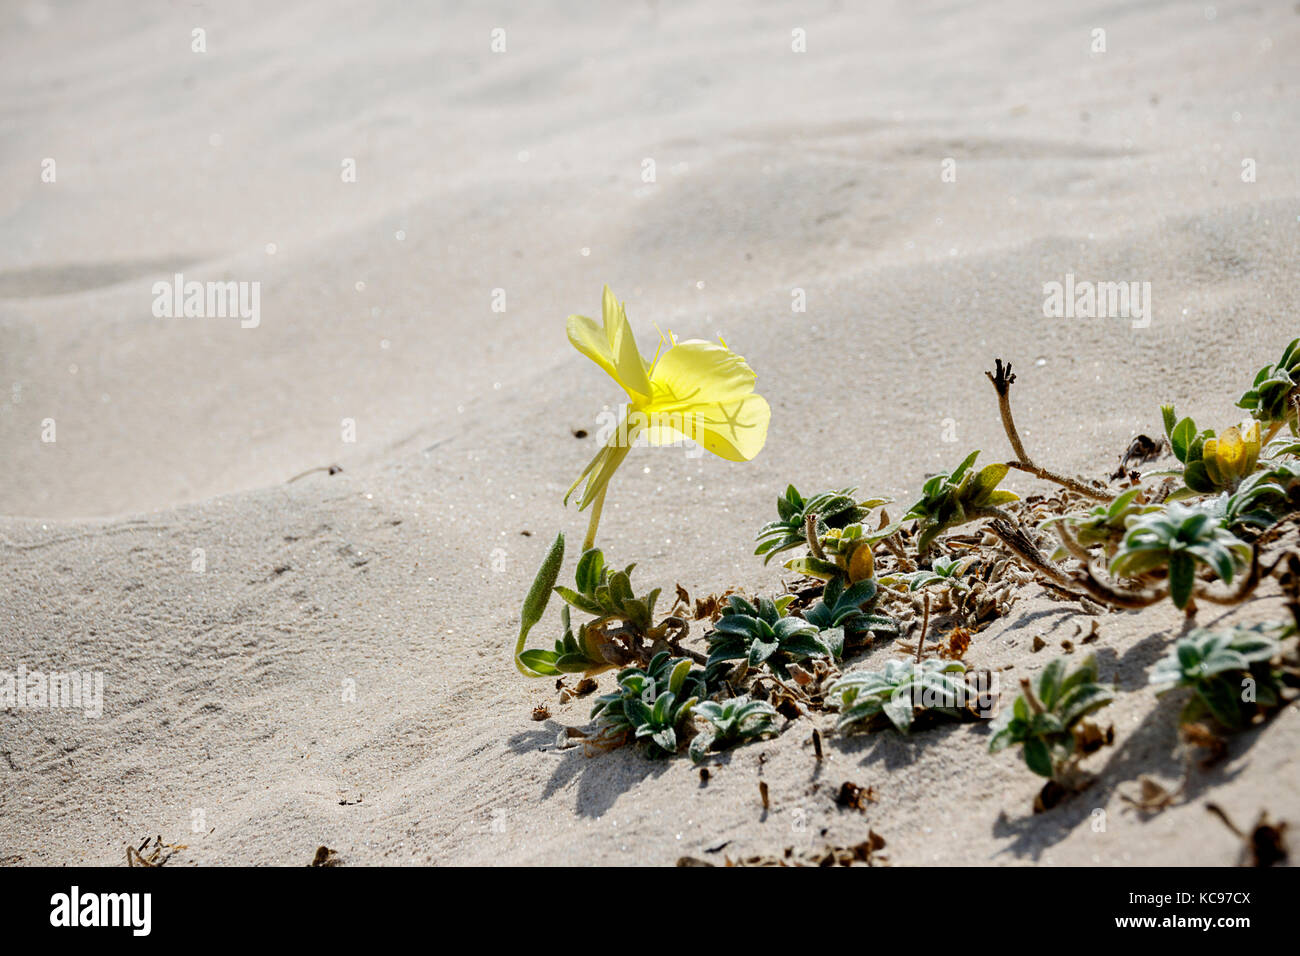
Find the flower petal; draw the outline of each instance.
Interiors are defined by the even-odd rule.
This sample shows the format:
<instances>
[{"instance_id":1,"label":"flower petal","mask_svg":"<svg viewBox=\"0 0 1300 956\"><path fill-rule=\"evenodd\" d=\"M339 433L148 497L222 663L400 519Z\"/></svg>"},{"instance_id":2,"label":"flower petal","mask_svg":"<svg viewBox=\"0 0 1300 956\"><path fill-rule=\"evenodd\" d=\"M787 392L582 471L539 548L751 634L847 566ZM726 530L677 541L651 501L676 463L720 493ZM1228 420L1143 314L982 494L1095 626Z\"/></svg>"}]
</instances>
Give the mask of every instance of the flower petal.
<instances>
[{"instance_id":1,"label":"flower petal","mask_svg":"<svg viewBox=\"0 0 1300 956\"><path fill-rule=\"evenodd\" d=\"M676 407L724 402L733 403L752 393L755 382L755 374L743 358L719 343L699 340L689 340L675 344L659 358L652 371L650 380L653 391L652 407L668 411Z\"/></svg>"},{"instance_id":2,"label":"flower petal","mask_svg":"<svg viewBox=\"0 0 1300 956\"><path fill-rule=\"evenodd\" d=\"M585 316L571 315L567 321L567 331L570 342L583 354L602 367L627 393L634 404L645 404L652 394L645 363L638 350L634 335L622 304L617 301L609 287L605 285L602 300L602 325Z\"/></svg>"},{"instance_id":3,"label":"flower petal","mask_svg":"<svg viewBox=\"0 0 1300 956\"><path fill-rule=\"evenodd\" d=\"M764 445L770 417L770 408L764 397L750 393L732 401L710 404L693 404L667 413L652 409L646 413L645 426L648 443L655 445L672 444L686 438L696 441L710 452L730 461L746 461L755 457Z\"/></svg>"}]
</instances>

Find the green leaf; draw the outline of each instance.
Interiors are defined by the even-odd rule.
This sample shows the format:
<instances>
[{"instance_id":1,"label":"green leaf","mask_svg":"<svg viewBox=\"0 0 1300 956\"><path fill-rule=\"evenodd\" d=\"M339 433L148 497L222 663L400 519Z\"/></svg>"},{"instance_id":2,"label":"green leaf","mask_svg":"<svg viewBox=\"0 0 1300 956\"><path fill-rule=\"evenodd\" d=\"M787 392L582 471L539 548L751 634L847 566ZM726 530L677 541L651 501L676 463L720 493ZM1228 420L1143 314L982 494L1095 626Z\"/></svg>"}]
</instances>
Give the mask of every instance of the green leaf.
<instances>
[{"instance_id":1,"label":"green leaf","mask_svg":"<svg viewBox=\"0 0 1300 956\"><path fill-rule=\"evenodd\" d=\"M1066 659L1062 657L1053 660L1046 665L1036 681L1036 688L1040 703L1049 711L1054 709L1059 696L1067 665Z\"/></svg>"},{"instance_id":2,"label":"green leaf","mask_svg":"<svg viewBox=\"0 0 1300 956\"><path fill-rule=\"evenodd\" d=\"M1171 444L1174 429L1177 423L1173 404L1163 404L1161 407L1164 429L1167 437L1171 438Z\"/></svg>"},{"instance_id":3,"label":"green leaf","mask_svg":"<svg viewBox=\"0 0 1300 956\"><path fill-rule=\"evenodd\" d=\"M559 658L555 652L539 649L531 649L520 652L517 657L517 661L521 668L526 668L533 673L525 672L527 676L550 676L560 673L560 669L556 665Z\"/></svg>"},{"instance_id":4,"label":"green leaf","mask_svg":"<svg viewBox=\"0 0 1300 956\"><path fill-rule=\"evenodd\" d=\"M1177 608L1185 609L1192 596L1195 583L1195 562L1189 554L1179 551L1169 555L1169 572L1170 594L1171 599Z\"/></svg>"},{"instance_id":5,"label":"green leaf","mask_svg":"<svg viewBox=\"0 0 1300 956\"><path fill-rule=\"evenodd\" d=\"M657 697L651 711L651 723L656 726L662 726L668 722L676 696L672 691L666 691Z\"/></svg>"},{"instance_id":6,"label":"green leaf","mask_svg":"<svg viewBox=\"0 0 1300 956\"><path fill-rule=\"evenodd\" d=\"M1181 420L1169 433L1171 446L1175 456L1179 461L1186 464L1188 451L1196 432L1195 425L1192 419L1188 417ZM1172 406L1169 413L1172 414Z\"/></svg>"},{"instance_id":7,"label":"green leaf","mask_svg":"<svg viewBox=\"0 0 1300 956\"><path fill-rule=\"evenodd\" d=\"M687 658L682 658L674 667L670 675L668 687L669 691L674 694L680 694L682 689L689 674L692 666L691 660Z\"/></svg>"},{"instance_id":8,"label":"green leaf","mask_svg":"<svg viewBox=\"0 0 1300 956\"><path fill-rule=\"evenodd\" d=\"M1050 779L1053 775L1053 765L1048 746L1041 738L1034 737L1025 741L1023 749L1024 760L1031 771L1039 775Z\"/></svg>"},{"instance_id":9,"label":"green leaf","mask_svg":"<svg viewBox=\"0 0 1300 956\"><path fill-rule=\"evenodd\" d=\"M600 574L604 565L603 554L600 549L592 548L584 552L580 558L575 573L575 579L579 591L587 595L592 594L600 579Z\"/></svg>"},{"instance_id":10,"label":"green leaf","mask_svg":"<svg viewBox=\"0 0 1300 956\"><path fill-rule=\"evenodd\" d=\"M1076 687L1061 700L1060 709L1063 724L1068 729L1079 719L1109 704L1113 699L1113 694L1110 688L1099 684L1084 684Z\"/></svg>"},{"instance_id":11,"label":"green leaf","mask_svg":"<svg viewBox=\"0 0 1300 956\"><path fill-rule=\"evenodd\" d=\"M617 607L621 611L628 602L632 601L634 597L628 573L621 571L617 571L609 576L609 587L610 593Z\"/></svg>"},{"instance_id":12,"label":"green leaf","mask_svg":"<svg viewBox=\"0 0 1300 956\"><path fill-rule=\"evenodd\" d=\"M656 731L650 735L654 743L665 752L669 754L675 753L677 749L677 739L675 730L672 726Z\"/></svg>"},{"instance_id":13,"label":"green leaf","mask_svg":"<svg viewBox=\"0 0 1300 956\"><path fill-rule=\"evenodd\" d=\"M1184 481L1188 488L1200 494L1209 494L1218 490L1218 486L1211 477L1204 461L1196 460L1187 465L1184 474Z\"/></svg>"},{"instance_id":14,"label":"green leaf","mask_svg":"<svg viewBox=\"0 0 1300 956\"><path fill-rule=\"evenodd\" d=\"M641 699L634 697L629 697L623 701L624 710L630 722L635 726L650 725L654 723L652 709Z\"/></svg>"},{"instance_id":15,"label":"green leaf","mask_svg":"<svg viewBox=\"0 0 1300 956\"><path fill-rule=\"evenodd\" d=\"M977 473L972 481L972 499L978 503L982 503L993 492L1009 471L1009 467L1004 463L994 463L986 466Z\"/></svg>"},{"instance_id":16,"label":"green leaf","mask_svg":"<svg viewBox=\"0 0 1300 956\"><path fill-rule=\"evenodd\" d=\"M1245 722L1240 698L1237 687L1226 679L1221 677L1198 683L1196 693L1205 704L1215 719L1227 729L1238 730L1242 728Z\"/></svg>"},{"instance_id":17,"label":"green leaf","mask_svg":"<svg viewBox=\"0 0 1300 956\"><path fill-rule=\"evenodd\" d=\"M711 731L705 731L699 732L691 742L689 752L690 757L693 763L698 763L703 760L706 756L715 739L715 734Z\"/></svg>"},{"instance_id":18,"label":"green leaf","mask_svg":"<svg viewBox=\"0 0 1300 956\"><path fill-rule=\"evenodd\" d=\"M905 734L909 731L913 719L914 709L912 698L908 688L899 688L881 708L893 725L901 732Z\"/></svg>"},{"instance_id":19,"label":"green leaf","mask_svg":"<svg viewBox=\"0 0 1300 956\"><path fill-rule=\"evenodd\" d=\"M824 580L830 580L845 573L835 563L810 556L789 561L784 566L788 569L798 573Z\"/></svg>"},{"instance_id":20,"label":"green leaf","mask_svg":"<svg viewBox=\"0 0 1300 956\"><path fill-rule=\"evenodd\" d=\"M979 456L981 451L977 450L970 453L956 469L949 475L947 480L953 484L959 484L965 473ZM943 476L935 476L941 478Z\"/></svg>"},{"instance_id":21,"label":"green leaf","mask_svg":"<svg viewBox=\"0 0 1300 956\"><path fill-rule=\"evenodd\" d=\"M1074 688L1082 684L1096 682L1098 673L1095 655L1089 653L1065 678L1060 685L1058 696L1062 699Z\"/></svg>"},{"instance_id":22,"label":"green leaf","mask_svg":"<svg viewBox=\"0 0 1300 956\"><path fill-rule=\"evenodd\" d=\"M596 616L601 616L604 612L598 603L582 594L567 587L557 586L553 590L566 603L584 612Z\"/></svg>"}]
</instances>

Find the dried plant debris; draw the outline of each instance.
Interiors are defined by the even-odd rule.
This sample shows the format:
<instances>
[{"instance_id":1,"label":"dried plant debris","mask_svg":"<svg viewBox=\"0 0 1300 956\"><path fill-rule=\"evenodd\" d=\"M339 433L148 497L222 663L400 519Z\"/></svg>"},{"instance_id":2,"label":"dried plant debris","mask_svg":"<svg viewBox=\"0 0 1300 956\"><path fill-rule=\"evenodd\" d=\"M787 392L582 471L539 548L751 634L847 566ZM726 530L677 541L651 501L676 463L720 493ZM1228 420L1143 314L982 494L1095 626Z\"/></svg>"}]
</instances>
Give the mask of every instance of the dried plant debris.
<instances>
[{"instance_id":1,"label":"dried plant debris","mask_svg":"<svg viewBox=\"0 0 1300 956\"><path fill-rule=\"evenodd\" d=\"M729 588L720 594L711 594L704 598L694 600L693 620L703 620L716 621L723 611L731 595L739 593L738 589Z\"/></svg>"},{"instance_id":2,"label":"dried plant debris","mask_svg":"<svg viewBox=\"0 0 1300 956\"><path fill-rule=\"evenodd\" d=\"M941 659L950 660L963 660L971 644L971 631L967 628L958 626L953 628L941 638L938 652Z\"/></svg>"},{"instance_id":3,"label":"dried plant debris","mask_svg":"<svg viewBox=\"0 0 1300 956\"><path fill-rule=\"evenodd\" d=\"M1240 864L1256 867L1265 867L1287 862L1290 852L1284 837L1288 826L1285 821L1273 822L1266 811L1261 811L1250 833L1245 833L1236 826L1223 808L1213 803L1206 803L1206 809L1221 820L1244 843Z\"/></svg>"},{"instance_id":4,"label":"dried plant debris","mask_svg":"<svg viewBox=\"0 0 1300 956\"><path fill-rule=\"evenodd\" d=\"M888 858L880 852L886 845L885 838L869 829L867 839L853 846L839 846L827 845L819 849L808 850L788 847L779 855L759 854L741 858L726 857L723 865L730 867L807 867L840 866L888 866ZM678 859L677 867L712 867L718 864L696 857L685 856Z\"/></svg>"},{"instance_id":5,"label":"dried plant debris","mask_svg":"<svg viewBox=\"0 0 1300 956\"><path fill-rule=\"evenodd\" d=\"M551 711L545 703L536 705L532 708L531 717L533 721L543 721L551 718Z\"/></svg>"},{"instance_id":6,"label":"dried plant debris","mask_svg":"<svg viewBox=\"0 0 1300 956\"><path fill-rule=\"evenodd\" d=\"M188 845L178 844L164 844L159 835L154 838L152 845L147 835L138 846L128 844L126 848L127 865L131 867L160 867L166 864L178 851L188 849Z\"/></svg>"},{"instance_id":7,"label":"dried plant debris","mask_svg":"<svg viewBox=\"0 0 1300 956\"><path fill-rule=\"evenodd\" d=\"M1119 791L1119 797L1128 805L1144 813L1158 813L1173 805L1184 790L1186 778L1175 788L1171 790L1154 778L1145 774L1140 774L1138 778L1139 791L1135 796Z\"/></svg>"},{"instance_id":8,"label":"dried plant debris","mask_svg":"<svg viewBox=\"0 0 1300 956\"><path fill-rule=\"evenodd\" d=\"M574 686L570 687L561 679L556 681L556 688L560 693L560 703L566 703L573 699L587 696L598 689L598 683L594 678L584 677Z\"/></svg>"},{"instance_id":9,"label":"dried plant debris","mask_svg":"<svg viewBox=\"0 0 1300 956\"><path fill-rule=\"evenodd\" d=\"M1227 740L1204 723L1196 723L1184 723L1179 727L1180 738L1189 749L1202 753L1199 763L1202 769L1208 769L1219 763L1228 756Z\"/></svg>"},{"instance_id":10,"label":"dried plant debris","mask_svg":"<svg viewBox=\"0 0 1300 956\"><path fill-rule=\"evenodd\" d=\"M839 807L861 811L865 811L868 804L877 802L877 796L874 787L869 786L863 787L850 781L845 781L841 786L837 794L835 802Z\"/></svg>"},{"instance_id":11,"label":"dried plant debris","mask_svg":"<svg viewBox=\"0 0 1300 956\"><path fill-rule=\"evenodd\" d=\"M316 850L312 860L308 865L310 867L334 867L342 865L342 859L336 851L321 844Z\"/></svg>"}]
</instances>

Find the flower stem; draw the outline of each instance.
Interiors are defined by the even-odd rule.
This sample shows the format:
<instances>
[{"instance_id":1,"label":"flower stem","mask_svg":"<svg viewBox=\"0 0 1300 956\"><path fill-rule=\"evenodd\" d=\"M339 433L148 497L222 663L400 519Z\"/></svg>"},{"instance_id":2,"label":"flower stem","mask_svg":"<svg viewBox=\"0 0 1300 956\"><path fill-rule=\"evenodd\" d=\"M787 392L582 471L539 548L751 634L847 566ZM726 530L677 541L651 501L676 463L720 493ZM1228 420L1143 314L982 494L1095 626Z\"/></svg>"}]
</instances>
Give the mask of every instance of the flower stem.
<instances>
[{"instance_id":1,"label":"flower stem","mask_svg":"<svg viewBox=\"0 0 1300 956\"><path fill-rule=\"evenodd\" d=\"M928 591L924 593L924 616L921 631L918 638L915 659L915 663L919 665L922 659L924 643L928 629L930 614L930 595Z\"/></svg>"},{"instance_id":2,"label":"flower stem","mask_svg":"<svg viewBox=\"0 0 1300 956\"><path fill-rule=\"evenodd\" d=\"M607 490L607 486L599 491L593 502L587 531L583 546L583 552L593 548Z\"/></svg>"},{"instance_id":3,"label":"flower stem","mask_svg":"<svg viewBox=\"0 0 1300 956\"><path fill-rule=\"evenodd\" d=\"M817 533L817 526L818 516L814 513L810 513L806 516L804 530L807 543L810 550L815 557L821 560L826 560L826 556L820 544Z\"/></svg>"}]
</instances>

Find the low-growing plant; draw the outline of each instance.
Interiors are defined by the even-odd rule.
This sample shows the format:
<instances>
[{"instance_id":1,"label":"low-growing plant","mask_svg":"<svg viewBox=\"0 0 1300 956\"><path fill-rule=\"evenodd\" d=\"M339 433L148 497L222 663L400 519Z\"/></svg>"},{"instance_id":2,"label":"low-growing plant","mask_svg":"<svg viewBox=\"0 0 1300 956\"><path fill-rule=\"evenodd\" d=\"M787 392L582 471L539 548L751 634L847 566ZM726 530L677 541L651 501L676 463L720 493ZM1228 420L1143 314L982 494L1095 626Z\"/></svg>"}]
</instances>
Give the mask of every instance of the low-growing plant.
<instances>
[{"instance_id":1,"label":"low-growing plant","mask_svg":"<svg viewBox=\"0 0 1300 956\"><path fill-rule=\"evenodd\" d=\"M872 508L888 503L890 499L878 498L859 503L854 499L855 487L821 493L805 499L791 483L783 496L777 498L778 519L765 524L756 535L757 546L754 553L763 556L765 565L777 554L807 544L807 519L815 515L814 535L821 535L834 528L842 529L864 518Z\"/></svg>"},{"instance_id":2,"label":"low-growing plant","mask_svg":"<svg viewBox=\"0 0 1300 956\"><path fill-rule=\"evenodd\" d=\"M787 615L787 609L792 597L787 595L774 601L761 597L756 606L739 595L732 595L712 631L704 636L710 650L705 671L711 685L729 662L743 660L751 670L765 665L780 678L789 677L785 664L819 656L833 658L835 651L822 639L818 626L802 618Z\"/></svg>"},{"instance_id":3,"label":"low-growing plant","mask_svg":"<svg viewBox=\"0 0 1300 956\"><path fill-rule=\"evenodd\" d=\"M576 590L561 586L553 589L566 603L601 620L622 620L640 639L652 636L654 610L662 589L656 588L641 597L635 596L631 586L630 576L636 565L632 563L620 571L606 565L601 549L589 549L580 557L575 573Z\"/></svg>"},{"instance_id":4,"label":"low-growing plant","mask_svg":"<svg viewBox=\"0 0 1300 956\"><path fill-rule=\"evenodd\" d=\"M1178 421L1173 405L1161 405L1164 427L1174 455L1183 465L1183 479L1188 491L1200 494L1208 494L1235 490L1257 467L1261 449L1260 423L1255 421L1228 428L1216 435L1212 430L1198 431L1193 420L1189 416Z\"/></svg>"},{"instance_id":5,"label":"low-growing plant","mask_svg":"<svg viewBox=\"0 0 1300 956\"><path fill-rule=\"evenodd\" d=\"M865 642L875 633L897 634L899 630L897 622L885 615L873 612L873 608L879 593L876 581L869 579L861 581L846 588L840 579L834 579L827 583L820 600L803 612L804 619L816 627L823 642L837 659L841 657L846 647Z\"/></svg>"},{"instance_id":6,"label":"low-growing plant","mask_svg":"<svg viewBox=\"0 0 1300 956\"><path fill-rule=\"evenodd\" d=\"M664 640L672 644L686 632L685 622L671 615L656 623L653 614L662 589L656 588L639 598L632 590L630 578L634 564L620 570L607 566L601 549L589 549L580 557L575 573L576 588L555 586L553 577L545 579L566 604L562 613L563 635L555 642L554 650L516 648L516 664L528 676L549 676L562 673L594 673L617 666L647 662L654 647ZM570 617L569 606L594 616L594 620L583 624L574 633ZM540 571L529 599L544 580ZM560 562L563 556L563 538L557 540ZM550 559L542 567L548 574Z\"/></svg>"},{"instance_id":7,"label":"low-growing plant","mask_svg":"<svg viewBox=\"0 0 1300 956\"><path fill-rule=\"evenodd\" d=\"M1056 658L1034 677L1021 679L1021 694L995 719L989 752L996 752L1016 744L1021 745L1024 761L1031 771L1069 789L1075 785L1075 767L1097 735L1084 718L1111 702L1114 696L1113 687L1099 683L1095 656L1089 655L1071 672L1065 658Z\"/></svg>"},{"instance_id":8,"label":"low-growing plant","mask_svg":"<svg viewBox=\"0 0 1300 956\"><path fill-rule=\"evenodd\" d=\"M1128 523L1134 518L1159 510L1160 506L1147 502L1142 488L1135 487L1118 496L1111 502L1098 504L1086 512L1052 516L1040 522L1039 528L1048 528L1063 524L1070 530L1070 538L1084 549L1084 553L1074 553L1081 560L1089 560L1086 549L1100 546L1108 559L1114 555L1127 530ZM1071 552L1068 547L1063 547L1052 556L1054 560L1059 560Z\"/></svg>"},{"instance_id":9,"label":"low-growing plant","mask_svg":"<svg viewBox=\"0 0 1300 956\"><path fill-rule=\"evenodd\" d=\"M685 658L674 659L666 652L659 652L645 668L627 667L618 673L618 690L597 698L591 713L591 718L599 720L602 740L608 741L629 737L646 742L648 755L652 757L667 756L677 752L679 745L678 731L682 729L705 690L702 672L692 669L692 660Z\"/></svg>"},{"instance_id":10,"label":"low-growing plant","mask_svg":"<svg viewBox=\"0 0 1300 956\"><path fill-rule=\"evenodd\" d=\"M1177 688L1190 688L1192 692L1180 716L1180 723L1194 723L1208 716L1228 731L1238 731L1249 725L1255 714L1277 707L1282 689L1281 672L1270 663L1280 649L1275 635L1283 629L1280 624L1215 630L1197 629L1175 643L1166 657L1155 664L1148 681L1162 694Z\"/></svg>"},{"instance_id":11,"label":"low-growing plant","mask_svg":"<svg viewBox=\"0 0 1300 956\"><path fill-rule=\"evenodd\" d=\"M961 577L975 560L972 556L961 559L945 556L934 559L930 568L922 568L912 572L901 572L880 577L880 583L889 586L904 585L909 592L916 592L933 585L942 585L960 592L969 590L970 585Z\"/></svg>"},{"instance_id":12,"label":"low-growing plant","mask_svg":"<svg viewBox=\"0 0 1300 956\"><path fill-rule=\"evenodd\" d=\"M849 585L873 578L875 565L873 551L875 544L897 532L902 523L896 523L868 532L860 523L841 528L832 528L818 538L808 542L812 551L809 555L786 562L785 567L798 573L827 581L838 580Z\"/></svg>"},{"instance_id":13,"label":"low-growing plant","mask_svg":"<svg viewBox=\"0 0 1300 956\"><path fill-rule=\"evenodd\" d=\"M1237 403L1238 407L1248 410L1252 417L1268 429L1265 444L1284 426L1288 426L1293 434L1300 434L1300 337L1289 342L1278 363L1264 367L1257 373L1251 388L1244 393Z\"/></svg>"},{"instance_id":14,"label":"low-growing plant","mask_svg":"<svg viewBox=\"0 0 1300 956\"><path fill-rule=\"evenodd\" d=\"M772 732L772 724L780 715L774 707L765 701L751 699L745 695L721 701L701 701L695 705L694 714L707 725L706 729L697 734L691 743L689 752L694 763L703 760L710 750L720 750Z\"/></svg>"},{"instance_id":15,"label":"low-growing plant","mask_svg":"<svg viewBox=\"0 0 1300 956\"><path fill-rule=\"evenodd\" d=\"M616 666L604 657L595 639L598 632L585 624L581 625L577 633L573 629L568 606L562 608L562 636L555 641L554 650L536 649L524 650L518 654L518 662L533 672L527 676L553 676L565 673L584 673L591 674Z\"/></svg>"},{"instance_id":16,"label":"low-growing plant","mask_svg":"<svg viewBox=\"0 0 1300 956\"><path fill-rule=\"evenodd\" d=\"M1167 573L1170 598L1178 608L1185 609L1193 597L1197 565L1207 566L1226 584L1231 584L1239 565L1250 558L1250 547L1230 532L1213 510L1172 502L1160 510L1139 516L1131 521L1127 531L1109 565L1111 575L1118 578L1138 578L1162 571Z\"/></svg>"},{"instance_id":17,"label":"low-growing plant","mask_svg":"<svg viewBox=\"0 0 1300 956\"><path fill-rule=\"evenodd\" d=\"M827 704L838 708L840 715L837 726L842 730L854 726L866 728L884 718L901 733L908 733L918 711L929 711L957 718L969 695L965 674L967 668L960 660L927 659L918 662L909 659L887 661L882 671L852 671L838 679L827 689Z\"/></svg>"},{"instance_id":18,"label":"low-growing plant","mask_svg":"<svg viewBox=\"0 0 1300 956\"><path fill-rule=\"evenodd\" d=\"M980 452L975 450L952 472L935 474L923 485L922 496L904 516L904 520L915 518L918 522L918 554L924 555L936 537L942 532L983 517L1007 518L997 506L1018 500L1018 496L997 487L1009 470L1009 466L1002 463L989 464L977 472L970 470Z\"/></svg>"},{"instance_id":19,"label":"low-growing plant","mask_svg":"<svg viewBox=\"0 0 1300 956\"><path fill-rule=\"evenodd\" d=\"M1266 529L1274 525L1288 514L1300 509L1300 465L1290 461L1278 461L1246 478L1232 494L1224 493L1206 506L1230 529Z\"/></svg>"}]
</instances>

